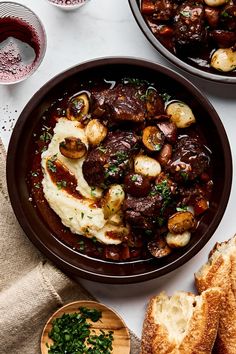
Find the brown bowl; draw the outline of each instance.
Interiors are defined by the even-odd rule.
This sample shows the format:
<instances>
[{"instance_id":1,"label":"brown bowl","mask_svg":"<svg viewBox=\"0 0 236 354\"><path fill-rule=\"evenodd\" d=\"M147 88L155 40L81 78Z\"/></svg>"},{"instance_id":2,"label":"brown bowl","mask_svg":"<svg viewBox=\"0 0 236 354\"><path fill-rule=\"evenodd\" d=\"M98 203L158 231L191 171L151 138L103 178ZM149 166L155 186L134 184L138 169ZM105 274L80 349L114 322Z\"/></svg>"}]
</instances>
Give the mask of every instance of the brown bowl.
<instances>
[{"instance_id":1,"label":"brown bowl","mask_svg":"<svg viewBox=\"0 0 236 354\"><path fill-rule=\"evenodd\" d=\"M83 63L60 74L48 82L36 93L25 107L18 120L11 137L7 157L7 179L10 198L14 211L19 222L29 239L50 259L59 267L70 274L101 282L112 283L133 283L158 277L171 271L185 263L191 258L203 247L213 234L222 218L225 211L230 193L232 176L232 161L230 147L226 133L219 117L212 106L199 90L183 77L168 69L151 62L132 58L104 58ZM41 213L29 200L29 192L26 179L31 153L32 136L44 112L57 98L61 97L67 88L73 87L81 80L98 77L113 80L119 78L132 76L153 81L154 76L169 92L175 91L177 95L184 95L186 103L194 107L200 128L206 138L208 146L212 149L212 159L214 182L211 205L210 209L203 217L197 229L197 234L184 249L174 252L165 258L157 260L152 258L126 262L106 261L90 257L82 254L61 242L45 221Z\"/></svg>"},{"instance_id":2,"label":"brown bowl","mask_svg":"<svg viewBox=\"0 0 236 354\"><path fill-rule=\"evenodd\" d=\"M214 73L211 69L195 67L187 63L179 58L165 47L155 36L152 32L150 28L142 14L140 10L140 6L141 0L129 0L130 7L135 18L137 23L144 34L149 41L160 54L161 54L167 59L178 67L198 77L213 81L218 82L229 84L236 84L236 71L228 73L224 73L219 71Z\"/></svg>"}]
</instances>

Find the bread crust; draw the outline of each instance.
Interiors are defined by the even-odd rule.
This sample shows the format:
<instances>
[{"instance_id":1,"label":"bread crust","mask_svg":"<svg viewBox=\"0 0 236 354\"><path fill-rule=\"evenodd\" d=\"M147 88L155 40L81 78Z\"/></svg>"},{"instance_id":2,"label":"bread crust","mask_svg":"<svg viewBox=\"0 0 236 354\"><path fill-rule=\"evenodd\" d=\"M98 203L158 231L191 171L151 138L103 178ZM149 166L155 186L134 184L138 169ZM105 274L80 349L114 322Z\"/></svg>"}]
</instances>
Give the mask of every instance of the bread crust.
<instances>
[{"instance_id":1,"label":"bread crust","mask_svg":"<svg viewBox=\"0 0 236 354\"><path fill-rule=\"evenodd\" d=\"M154 316L155 304L161 295L153 297L149 302L143 326L141 350L141 354L210 354L212 350L217 333L220 313L220 302L222 291L218 288L208 290L202 294L200 303L194 307L193 312L186 335L181 343L177 343L173 339L172 342L169 338L168 330L162 325L155 322L155 314ZM186 295L195 297L194 294L189 293L185 293Z\"/></svg>"},{"instance_id":2,"label":"bread crust","mask_svg":"<svg viewBox=\"0 0 236 354\"><path fill-rule=\"evenodd\" d=\"M212 288L202 293L202 306L197 308L194 312L189 325L188 333L179 347L179 354L211 354L217 334L219 322L220 310L221 299L222 293L219 288Z\"/></svg>"},{"instance_id":3,"label":"bread crust","mask_svg":"<svg viewBox=\"0 0 236 354\"><path fill-rule=\"evenodd\" d=\"M222 354L236 354L236 234L233 238L226 242L221 243L217 243L211 253L210 252L208 263L201 268L200 271L195 274L195 283L199 293L210 287L215 286L220 287L223 292L223 295L221 303L221 312L218 333L213 353Z\"/></svg>"},{"instance_id":4,"label":"bread crust","mask_svg":"<svg viewBox=\"0 0 236 354\"><path fill-rule=\"evenodd\" d=\"M164 327L159 325L155 323L154 318L154 314L153 312L155 307L156 297L155 295L149 302L147 308L145 317L143 325L142 335L141 348L141 354L152 354L156 353L161 354L171 353L176 354L173 352L175 345L168 340L168 332Z\"/></svg>"}]
</instances>

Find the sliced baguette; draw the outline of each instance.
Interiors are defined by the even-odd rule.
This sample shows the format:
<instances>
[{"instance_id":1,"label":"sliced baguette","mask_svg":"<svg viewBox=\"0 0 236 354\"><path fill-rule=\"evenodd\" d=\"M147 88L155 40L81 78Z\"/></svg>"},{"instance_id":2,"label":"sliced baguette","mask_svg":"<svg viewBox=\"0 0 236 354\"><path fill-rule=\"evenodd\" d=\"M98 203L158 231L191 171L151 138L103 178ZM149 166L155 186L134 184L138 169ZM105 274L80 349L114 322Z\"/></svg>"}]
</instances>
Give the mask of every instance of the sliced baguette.
<instances>
[{"instance_id":1,"label":"sliced baguette","mask_svg":"<svg viewBox=\"0 0 236 354\"><path fill-rule=\"evenodd\" d=\"M217 243L214 248L210 253L208 262L195 274L195 283L199 293L211 287L220 287L224 294L221 305L221 313L217 338L214 349L214 353L221 354L236 354L236 235L228 241L221 243Z\"/></svg>"},{"instance_id":2,"label":"sliced baguette","mask_svg":"<svg viewBox=\"0 0 236 354\"><path fill-rule=\"evenodd\" d=\"M177 292L170 298L164 293L154 297L149 302L143 326L141 350L141 354L210 354L212 350L217 333L220 313L220 302L222 293L219 288L212 288L204 292L199 297L191 293L181 292Z\"/></svg>"}]
</instances>

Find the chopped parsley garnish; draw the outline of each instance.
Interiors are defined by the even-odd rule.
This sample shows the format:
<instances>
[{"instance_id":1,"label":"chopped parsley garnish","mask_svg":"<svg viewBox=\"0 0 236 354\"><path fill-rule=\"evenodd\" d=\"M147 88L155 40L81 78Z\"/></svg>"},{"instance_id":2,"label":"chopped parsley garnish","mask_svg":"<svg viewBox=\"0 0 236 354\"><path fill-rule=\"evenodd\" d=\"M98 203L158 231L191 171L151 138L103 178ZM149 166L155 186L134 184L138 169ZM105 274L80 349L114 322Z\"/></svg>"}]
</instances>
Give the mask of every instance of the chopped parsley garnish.
<instances>
[{"instance_id":1,"label":"chopped parsley garnish","mask_svg":"<svg viewBox=\"0 0 236 354\"><path fill-rule=\"evenodd\" d=\"M190 11L188 11L182 10L184 11L180 11L180 14L185 17L190 17L191 15Z\"/></svg>"},{"instance_id":2,"label":"chopped parsley garnish","mask_svg":"<svg viewBox=\"0 0 236 354\"><path fill-rule=\"evenodd\" d=\"M105 174L105 178L107 178L111 175L115 174L119 170L117 166L113 165L110 165L106 170Z\"/></svg>"},{"instance_id":3,"label":"chopped parsley garnish","mask_svg":"<svg viewBox=\"0 0 236 354\"><path fill-rule=\"evenodd\" d=\"M52 137L52 134L47 131L44 131L40 136L40 140L46 143L47 142L51 141Z\"/></svg>"},{"instance_id":4,"label":"chopped parsley garnish","mask_svg":"<svg viewBox=\"0 0 236 354\"><path fill-rule=\"evenodd\" d=\"M171 96L167 93L161 93L160 95L165 102L168 102L171 98Z\"/></svg>"},{"instance_id":5,"label":"chopped parsley garnish","mask_svg":"<svg viewBox=\"0 0 236 354\"><path fill-rule=\"evenodd\" d=\"M59 180L61 181L57 181L56 184L58 189L61 189L66 187L67 186L67 182L64 180Z\"/></svg>"},{"instance_id":6,"label":"chopped parsley garnish","mask_svg":"<svg viewBox=\"0 0 236 354\"><path fill-rule=\"evenodd\" d=\"M151 196L154 196L159 193L162 197L163 200L162 207L161 211L163 212L164 209L170 204L171 200L171 191L168 185L168 181L166 179L161 182L155 185L153 190L150 193Z\"/></svg>"},{"instance_id":7,"label":"chopped parsley garnish","mask_svg":"<svg viewBox=\"0 0 236 354\"><path fill-rule=\"evenodd\" d=\"M183 179L185 182L188 181L188 174L185 172L181 172L180 174Z\"/></svg>"},{"instance_id":8,"label":"chopped parsley garnish","mask_svg":"<svg viewBox=\"0 0 236 354\"><path fill-rule=\"evenodd\" d=\"M232 16L227 12L226 11L222 11L220 15L221 16L227 18L232 18Z\"/></svg>"},{"instance_id":9,"label":"chopped parsley garnish","mask_svg":"<svg viewBox=\"0 0 236 354\"><path fill-rule=\"evenodd\" d=\"M123 151L119 151L115 154L118 164L119 164L123 162L128 159L128 153Z\"/></svg>"},{"instance_id":10,"label":"chopped parsley garnish","mask_svg":"<svg viewBox=\"0 0 236 354\"><path fill-rule=\"evenodd\" d=\"M57 170L57 168L55 164L54 163L56 158L54 155L52 158L47 160L47 167L51 172L55 173Z\"/></svg>"},{"instance_id":11,"label":"chopped parsley garnish","mask_svg":"<svg viewBox=\"0 0 236 354\"><path fill-rule=\"evenodd\" d=\"M84 212L81 212L81 217L83 220L84 216Z\"/></svg>"},{"instance_id":12,"label":"chopped parsley garnish","mask_svg":"<svg viewBox=\"0 0 236 354\"><path fill-rule=\"evenodd\" d=\"M78 241L79 246L79 250L82 251L84 251L85 247L85 244L83 240L79 240L81 241Z\"/></svg>"},{"instance_id":13,"label":"chopped parsley garnish","mask_svg":"<svg viewBox=\"0 0 236 354\"><path fill-rule=\"evenodd\" d=\"M123 80L122 78L122 83L125 84L129 84L133 85L138 86L145 84L149 84L147 80L140 79L136 78L124 78Z\"/></svg>"},{"instance_id":14,"label":"chopped parsley garnish","mask_svg":"<svg viewBox=\"0 0 236 354\"><path fill-rule=\"evenodd\" d=\"M156 220L158 224L159 227L163 226L165 222L164 218L160 217L157 217Z\"/></svg>"},{"instance_id":15,"label":"chopped parsley garnish","mask_svg":"<svg viewBox=\"0 0 236 354\"><path fill-rule=\"evenodd\" d=\"M102 146L100 146L97 148L100 152L105 153L106 153L107 150L108 149Z\"/></svg>"},{"instance_id":16,"label":"chopped parsley garnish","mask_svg":"<svg viewBox=\"0 0 236 354\"><path fill-rule=\"evenodd\" d=\"M187 211L187 206L179 206L181 207L176 207L176 211L180 212L185 211Z\"/></svg>"},{"instance_id":17,"label":"chopped parsley garnish","mask_svg":"<svg viewBox=\"0 0 236 354\"><path fill-rule=\"evenodd\" d=\"M147 229L147 230L144 231L145 235L150 236L153 234L152 230Z\"/></svg>"},{"instance_id":18,"label":"chopped parsley garnish","mask_svg":"<svg viewBox=\"0 0 236 354\"><path fill-rule=\"evenodd\" d=\"M100 320L102 316L102 312L95 309L91 309L84 307L80 307L79 312L71 313L65 313L60 317L56 318L52 323L52 328L48 335L53 340L53 344L49 346L48 343L48 354L60 354L64 353L71 354L111 354L112 352L113 332L100 330L95 333L92 329L91 331L92 324L87 321L88 319L95 323Z\"/></svg>"},{"instance_id":19,"label":"chopped parsley garnish","mask_svg":"<svg viewBox=\"0 0 236 354\"><path fill-rule=\"evenodd\" d=\"M138 176L137 175L133 175L131 178L132 182L133 180L134 182L138 180Z\"/></svg>"},{"instance_id":20,"label":"chopped parsley garnish","mask_svg":"<svg viewBox=\"0 0 236 354\"><path fill-rule=\"evenodd\" d=\"M96 187L91 187L91 192L90 193L92 197L95 197L96 195Z\"/></svg>"}]
</instances>

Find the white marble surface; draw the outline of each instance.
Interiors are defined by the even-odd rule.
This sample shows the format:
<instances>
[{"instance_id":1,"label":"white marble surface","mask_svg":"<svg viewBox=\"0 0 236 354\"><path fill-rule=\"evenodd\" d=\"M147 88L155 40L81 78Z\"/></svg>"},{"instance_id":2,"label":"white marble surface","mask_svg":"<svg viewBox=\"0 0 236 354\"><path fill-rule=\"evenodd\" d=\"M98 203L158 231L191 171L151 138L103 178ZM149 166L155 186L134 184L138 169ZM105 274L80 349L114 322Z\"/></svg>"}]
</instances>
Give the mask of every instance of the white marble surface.
<instances>
[{"instance_id":1,"label":"white marble surface","mask_svg":"<svg viewBox=\"0 0 236 354\"><path fill-rule=\"evenodd\" d=\"M45 26L48 40L46 55L40 67L32 77L21 83L10 86L0 86L0 135L7 147L12 129L22 109L34 93L47 81L58 73L76 64L93 58L109 56L133 56L148 59L176 69L156 52L143 35L132 16L127 0L92 0L75 12L64 12L52 6L44 0L18 0L18 2L26 5L38 14ZM176 290L193 290L193 274L206 259L209 251L216 241L229 239L235 232L236 182L234 176L231 195L227 209L221 222L214 235L205 247L195 257L182 267L166 276L148 282L130 285L106 285L83 280L83 284L101 301L117 310L131 329L140 337L145 307L150 296L162 290L166 290L170 294ZM236 86L215 84L199 79L194 78L184 73L192 82L196 84L209 99L219 114L223 122L231 144L233 158L235 162L236 148L235 136L236 128Z\"/></svg>"}]
</instances>

